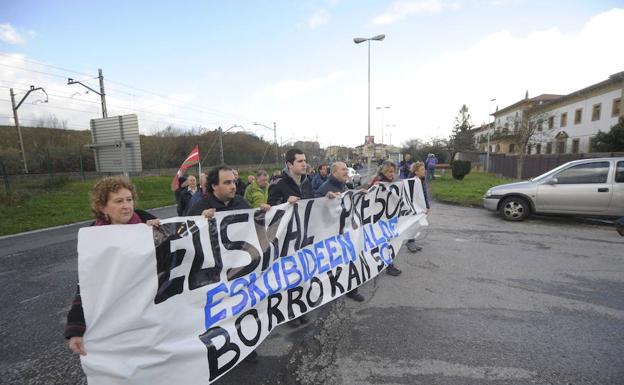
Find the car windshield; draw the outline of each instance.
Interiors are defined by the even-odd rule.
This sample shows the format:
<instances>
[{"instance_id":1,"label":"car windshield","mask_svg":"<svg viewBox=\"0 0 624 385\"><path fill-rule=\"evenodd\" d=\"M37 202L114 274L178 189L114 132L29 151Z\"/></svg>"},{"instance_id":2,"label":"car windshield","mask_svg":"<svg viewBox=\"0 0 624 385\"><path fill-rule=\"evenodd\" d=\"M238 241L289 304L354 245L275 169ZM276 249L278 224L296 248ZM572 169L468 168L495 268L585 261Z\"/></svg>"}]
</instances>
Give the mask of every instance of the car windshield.
<instances>
[{"instance_id":1,"label":"car windshield","mask_svg":"<svg viewBox=\"0 0 624 385\"><path fill-rule=\"evenodd\" d=\"M547 178L553 174L557 172L568 165L568 163L561 165L547 172L536 177L529 179L533 181L538 181L543 180Z\"/></svg>"}]
</instances>

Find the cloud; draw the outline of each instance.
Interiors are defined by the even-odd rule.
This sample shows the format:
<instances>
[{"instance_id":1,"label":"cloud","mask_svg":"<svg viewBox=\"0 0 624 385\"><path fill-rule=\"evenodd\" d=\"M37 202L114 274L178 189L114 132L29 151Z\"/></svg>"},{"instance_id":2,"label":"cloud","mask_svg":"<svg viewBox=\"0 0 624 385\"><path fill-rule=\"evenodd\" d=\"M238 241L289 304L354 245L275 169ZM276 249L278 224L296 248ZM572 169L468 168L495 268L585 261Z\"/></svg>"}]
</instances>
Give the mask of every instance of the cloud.
<instances>
[{"instance_id":1,"label":"cloud","mask_svg":"<svg viewBox=\"0 0 624 385\"><path fill-rule=\"evenodd\" d=\"M330 16L329 12L323 9L321 9L317 11L308 19L307 24L310 29L314 29L318 27L326 24L329 22Z\"/></svg>"},{"instance_id":2,"label":"cloud","mask_svg":"<svg viewBox=\"0 0 624 385\"><path fill-rule=\"evenodd\" d=\"M530 97L545 93L567 94L607 79L611 75L623 70L624 50L613 49L613 36L624 36L624 9L615 9L594 16L578 31L566 33L554 27L521 35L514 34L508 31L500 31L487 35L463 50L450 51L419 65L401 76L389 75L378 92L382 95L392 95L393 101L383 101L393 105L393 115L399 127L417 127L408 135L421 138L440 136L446 137L450 133L454 118L462 104L468 105L474 125L488 121L488 102L492 97L497 99L491 110L498 105L501 109L522 99L527 89Z\"/></svg>"},{"instance_id":3,"label":"cloud","mask_svg":"<svg viewBox=\"0 0 624 385\"><path fill-rule=\"evenodd\" d=\"M261 90L254 96L261 98L270 98L287 99L307 95L323 89L335 83L342 75L342 71L335 71L323 77L299 80L283 80L271 85L266 86Z\"/></svg>"},{"instance_id":4,"label":"cloud","mask_svg":"<svg viewBox=\"0 0 624 385\"><path fill-rule=\"evenodd\" d=\"M7 43L17 45L23 44L25 41L23 37L18 33L12 25L8 23L3 23L5 24L0 24L0 40Z\"/></svg>"},{"instance_id":5,"label":"cloud","mask_svg":"<svg viewBox=\"0 0 624 385\"><path fill-rule=\"evenodd\" d=\"M439 0L416 0L412 1L404 0L400 0L394 2L385 12L373 19L373 24L381 25L392 24L404 19L409 15L419 13L438 13L446 9L456 9L460 7L460 3L457 2L446 4Z\"/></svg>"}]
</instances>

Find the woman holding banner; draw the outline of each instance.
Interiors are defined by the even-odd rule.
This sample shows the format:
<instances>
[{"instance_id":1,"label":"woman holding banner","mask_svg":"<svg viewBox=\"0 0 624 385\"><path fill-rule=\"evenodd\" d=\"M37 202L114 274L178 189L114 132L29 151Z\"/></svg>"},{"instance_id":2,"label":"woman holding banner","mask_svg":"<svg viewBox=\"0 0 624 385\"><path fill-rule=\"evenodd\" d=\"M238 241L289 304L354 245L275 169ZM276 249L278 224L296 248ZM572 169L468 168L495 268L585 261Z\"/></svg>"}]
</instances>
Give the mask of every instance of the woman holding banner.
<instances>
[{"instance_id":1,"label":"woman holding banner","mask_svg":"<svg viewBox=\"0 0 624 385\"><path fill-rule=\"evenodd\" d=\"M391 161L387 160L381 163L376 176L371 180L370 185L375 185L381 183L393 183L397 172L396 165ZM403 272L395 267L393 263L388 265L386 272L390 275L395 277L401 274Z\"/></svg>"},{"instance_id":2,"label":"woman holding banner","mask_svg":"<svg viewBox=\"0 0 624 385\"><path fill-rule=\"evenodd\" d=\"M91 224L92 226L138 224L143 223L150 226L160 226L159 219L145 211L134 209L136 198L136 190L129 180L123 177L105 177L96 184L91 193L91 210L95 217L95 221ZM65 336L69 341L69 348L72 352L82 355L86 355L83 338L86 328L79 287L78 285L67 319L67 324L65 330Z\"/></svg>"}]
</instances>

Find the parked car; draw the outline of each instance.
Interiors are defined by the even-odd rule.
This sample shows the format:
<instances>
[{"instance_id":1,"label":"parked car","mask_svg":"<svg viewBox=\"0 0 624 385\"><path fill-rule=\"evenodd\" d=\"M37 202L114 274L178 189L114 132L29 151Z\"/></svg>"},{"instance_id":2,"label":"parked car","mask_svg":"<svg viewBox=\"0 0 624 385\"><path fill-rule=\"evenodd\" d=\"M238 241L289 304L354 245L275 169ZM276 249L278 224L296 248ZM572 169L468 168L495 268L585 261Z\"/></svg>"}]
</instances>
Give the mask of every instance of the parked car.
<instances>
[{"instance_id":1,"label":"parked car","mask_svg":"<svg viewBox=\"0 0 624 385\"><path fill-rule=\"evenodd\" d=\"M584 159L570 162L557 167L537 177L526 181L495 186L487 191L483 200L484 207L490 210L499 211L504 219L512 221L520 221L532 214L565 214L572 215L618 217L624 216L624 157Z\"/></svg>"},{"instance_id":2,"label":"parked car","mask_svg":"<svg viewBox=\"0 0 624 385\"><path fill-rule=\"evenodd\" d=\"M356 187L361 185L361 175L353 168L349 167L348 170L348 179L346 183L347 187L351 189L353 189Z\"/></svg>"}]
</instances>

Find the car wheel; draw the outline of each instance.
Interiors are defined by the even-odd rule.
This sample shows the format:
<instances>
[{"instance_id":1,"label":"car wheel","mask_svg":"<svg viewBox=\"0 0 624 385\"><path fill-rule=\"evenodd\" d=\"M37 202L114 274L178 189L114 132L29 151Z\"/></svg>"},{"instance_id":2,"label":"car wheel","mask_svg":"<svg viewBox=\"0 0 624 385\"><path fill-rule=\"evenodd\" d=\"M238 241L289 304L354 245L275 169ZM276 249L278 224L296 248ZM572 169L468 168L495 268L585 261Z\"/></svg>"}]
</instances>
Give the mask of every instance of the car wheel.
<instances>
[{"instance_id":1,"label":"car wheel","mask_svg":"<svg viewBox=\"0 0 624 385\"><path fill-rule=\"evenodd\" d=\"M505 220L514 221L521 221L525 219L530 213L530 208L528 204L524 199L517 197L509 197L504 200L501 204L500 209L500 213Z\"/></svg>"}]
</instances>

